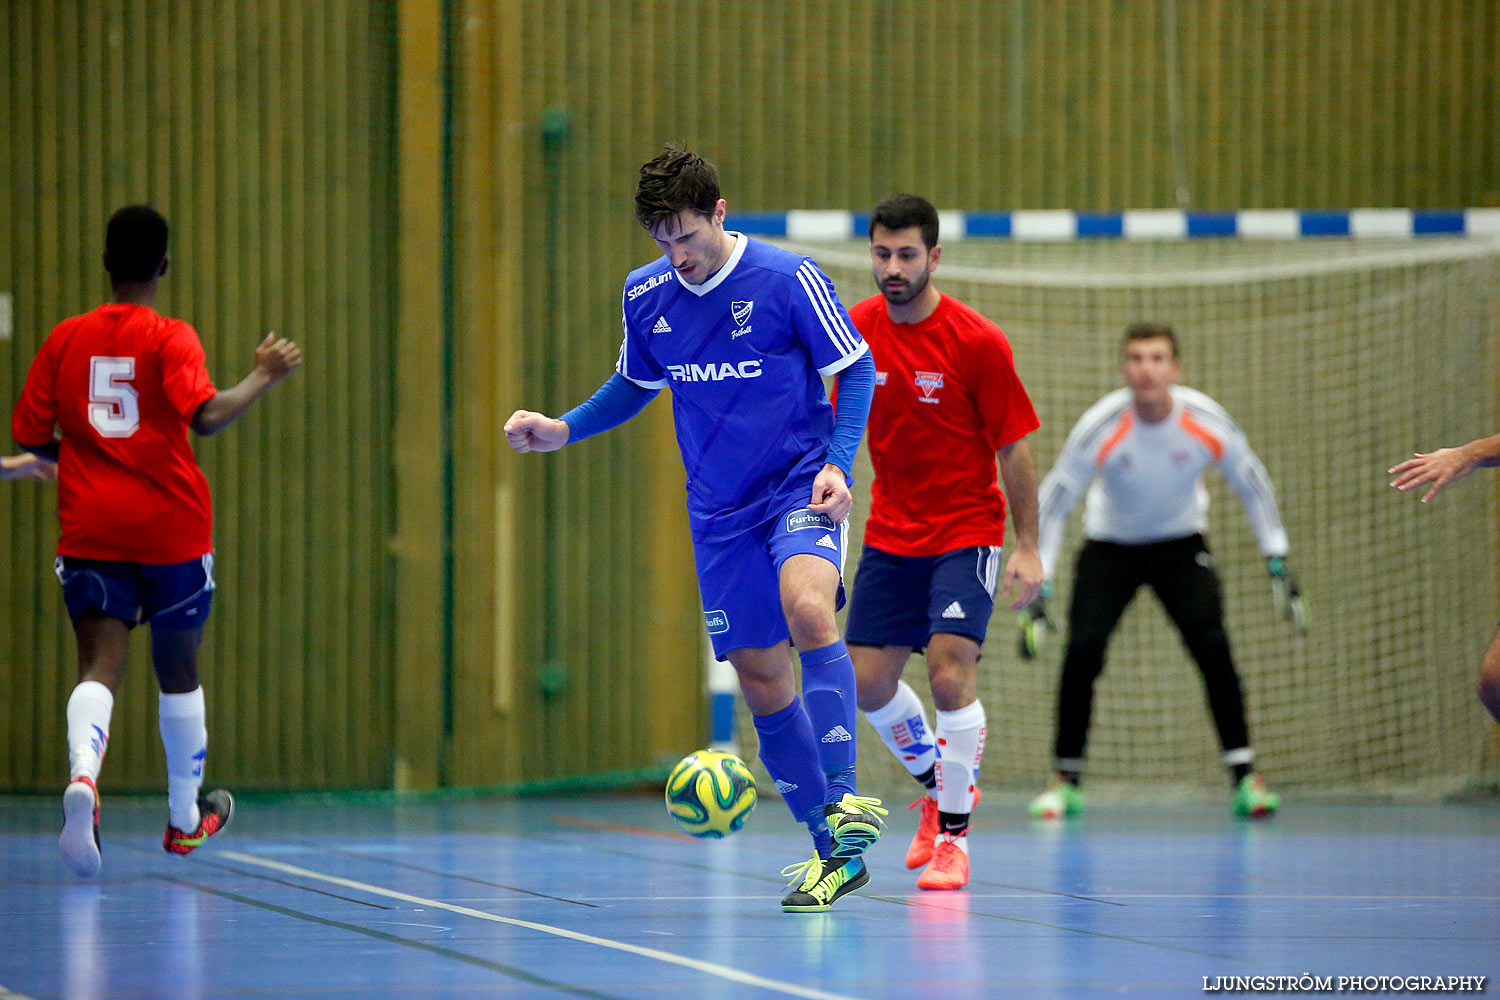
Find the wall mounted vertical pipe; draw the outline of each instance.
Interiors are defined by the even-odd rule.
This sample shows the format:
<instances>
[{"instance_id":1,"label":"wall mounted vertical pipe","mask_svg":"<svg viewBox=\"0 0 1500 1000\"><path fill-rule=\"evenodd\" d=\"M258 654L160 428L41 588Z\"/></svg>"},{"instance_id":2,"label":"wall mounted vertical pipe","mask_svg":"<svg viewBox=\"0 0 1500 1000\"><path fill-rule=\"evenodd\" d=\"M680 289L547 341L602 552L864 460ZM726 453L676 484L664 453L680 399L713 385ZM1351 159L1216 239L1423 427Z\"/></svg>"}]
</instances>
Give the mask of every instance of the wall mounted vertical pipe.
<instances>
[{"instance_id":1,"label":"wall mounted vertical pipe","mask_svg":"<svg viewBox=\"0 0 1500 1000\"><path fill-rule=\"evenodd\" d=\"M440 5L441 129L441 211L440 224L441 356L440 450L441 458L441 588L440 609L441 738L437 771L439 786L448 786L454 733L455 666L454 659L455 572L454 543L455 497L454 441L456 304L455 285L454 149L453 134L455 78L454 0L442 0Z\"/></svg>"},{"instance_id":2,"label":"wall mounted vertical pipe","mask_svg":"<svg viewBox=\"0 0 1500 1000\"><path fill-rule=\"evenodd\" d=\"M567 673L561 658L560 641L562 602L555 597L562 592L560 540L561 526L557 461L543 462L545 527L543 539L543 575L545 618L539 688L545 698L551 699L561 694L566 685ZM546 318L544 329L556 331L562 315L561 291L563 268L562 240L563 150L570 128L569 113L559 108L550 108L543 112L540 125L543 148L543 180L545 203L545 238L547 250ZM560 414L564 407L561 391L558 352L554 346L545 352L544 373L544 401L548 415Z\"/></svg>"}]
</instances>

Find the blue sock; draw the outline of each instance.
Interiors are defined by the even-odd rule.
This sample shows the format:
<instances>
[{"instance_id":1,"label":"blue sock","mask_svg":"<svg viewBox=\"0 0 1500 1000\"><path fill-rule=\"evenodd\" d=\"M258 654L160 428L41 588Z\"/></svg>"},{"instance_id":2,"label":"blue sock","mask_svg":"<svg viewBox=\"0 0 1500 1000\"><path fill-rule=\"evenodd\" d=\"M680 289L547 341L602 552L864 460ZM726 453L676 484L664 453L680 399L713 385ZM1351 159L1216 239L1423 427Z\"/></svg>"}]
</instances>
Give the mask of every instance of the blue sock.
<instances>
[{"instance_id":1,"label":"blue sock","mask_svg":"<svg viewBox=\"0 0 1500 1000\"><path fill-rule=\"evenodd\" d=\"M857 709L855 676L852 662L842 639L827 646L801 652L803 695L811 722L822 769L825 775L829 802L839 802L845 793L856 792L856 729Z\"/></svg>"},{"instance_id":2,"label":"blue sock","mask_svg":"<svg viewBox=\"0 0 1500 1000\"><path fill-rule=\"evenodd\" d=\"M826 783L819 762L812 726L800 700L795 697L787 707L771 715L753 718L760 744L759 756L795 818L807 825L821 856L826 856L832 843L824 818L824 806L827 800Z\"/></svg>"}]
</instances>

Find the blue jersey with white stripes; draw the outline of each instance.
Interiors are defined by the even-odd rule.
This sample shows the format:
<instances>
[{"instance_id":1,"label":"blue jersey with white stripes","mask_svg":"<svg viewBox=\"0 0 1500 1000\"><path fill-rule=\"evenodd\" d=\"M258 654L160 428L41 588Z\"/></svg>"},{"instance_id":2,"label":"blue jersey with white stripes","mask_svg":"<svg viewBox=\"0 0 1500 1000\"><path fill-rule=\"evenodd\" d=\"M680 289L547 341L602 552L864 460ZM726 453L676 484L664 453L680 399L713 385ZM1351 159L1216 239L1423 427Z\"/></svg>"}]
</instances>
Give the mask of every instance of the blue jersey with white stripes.
<instances>
[{"instance_id":1,"label":"blue jersey with white stripes","mask_svg":"<svg viewBox=\"0 0 1500 1000\"><path fill-rule=\"evenodd\" d=\"M735 233L736 246L724 266L703 284L683 282L665 257L630 273L623 294L624 338L616 371L644 389L671 386L676 433L687 476L688 508L695 536L741 531L783 511L790 502L811 500L811 483L826 460L834 415L821 377L842 371L868 350L827 278L811 260Z\"/></svg>"}]
</instances>

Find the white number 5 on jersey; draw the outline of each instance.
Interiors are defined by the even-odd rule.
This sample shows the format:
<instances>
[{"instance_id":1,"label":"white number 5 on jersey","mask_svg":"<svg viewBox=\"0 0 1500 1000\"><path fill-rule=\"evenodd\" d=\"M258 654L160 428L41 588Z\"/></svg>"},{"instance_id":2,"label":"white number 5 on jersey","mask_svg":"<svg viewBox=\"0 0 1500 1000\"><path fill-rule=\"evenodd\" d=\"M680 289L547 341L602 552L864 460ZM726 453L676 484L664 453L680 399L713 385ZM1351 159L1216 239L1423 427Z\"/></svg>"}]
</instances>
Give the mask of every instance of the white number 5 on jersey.
<instances>
[{"instance_id":1,"label":"white number 5 on jersey","mask_svg":"<svg viewBox=\"0 0 1500 1000\"><path fill-rule=\"evenodd\" d=\"M112 357L96 356L91 358L88 416L90 424L105 438L122 438L132 436L141 424L137 389L131 384L135 376L135 359L131 357Z\"/></svg>"}]
</instances>

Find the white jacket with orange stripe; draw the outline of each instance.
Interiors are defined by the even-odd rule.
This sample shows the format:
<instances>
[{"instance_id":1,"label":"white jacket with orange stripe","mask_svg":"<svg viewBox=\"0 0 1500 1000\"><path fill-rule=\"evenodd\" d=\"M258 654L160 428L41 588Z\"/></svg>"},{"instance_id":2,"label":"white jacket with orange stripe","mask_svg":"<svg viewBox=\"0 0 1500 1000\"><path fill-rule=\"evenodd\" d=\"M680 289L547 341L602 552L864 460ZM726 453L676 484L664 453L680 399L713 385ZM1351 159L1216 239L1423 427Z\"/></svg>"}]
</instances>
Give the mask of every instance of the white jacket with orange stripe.
<instances>
[{"instance_id":1,"label":"white jacket with orange stripe","mask_svg":"<svg viewBox=\"0 0 1500 1000\"><path fill-rule=\"evenodd\" d=\"M1202 481L1205 469L1216 465L1242 500L1263 556L1286 556L1289 544L1266 468L1250 447L1244 434L1221 405L1200 391L1177 385L1170 387L1174 405L1166 418L1156 423L1143 422L1134 409L1131 391L1125 387L1107 394L1082 415L1039 491L1039 541L1045 577L1054 576L1067 516L1087 488L1083 529L1087 539L1142 545L1205 532L1210 499Z\"/></svg>"}]
</instances>

